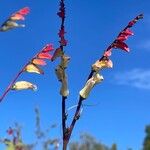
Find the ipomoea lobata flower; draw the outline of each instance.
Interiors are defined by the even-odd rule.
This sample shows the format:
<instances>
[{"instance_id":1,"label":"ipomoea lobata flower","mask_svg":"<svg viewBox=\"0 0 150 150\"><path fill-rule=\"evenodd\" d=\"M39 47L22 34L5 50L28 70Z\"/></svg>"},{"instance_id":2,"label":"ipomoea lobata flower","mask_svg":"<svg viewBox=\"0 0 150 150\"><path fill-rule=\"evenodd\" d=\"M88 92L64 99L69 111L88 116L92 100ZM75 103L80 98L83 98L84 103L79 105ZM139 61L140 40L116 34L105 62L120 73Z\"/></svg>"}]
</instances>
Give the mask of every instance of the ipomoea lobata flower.
<instances>
[{"instance_id":1,"label":"ipomoea lobata flower","mask_svg":"<svg viewBox=\"0 0 150 150\"><path fill-rule=\"evenodd\" d=\"M24 16L28 14L30 10L29 9L28 7L25 7L21 9L13 14L1 25L0 30L1 31L5 31L18 27L25 27L25 25L23 24L19 24L15 21L22 20L26 19L25 18Z\"/></svg>"},{"instance_id":2,"label":"ipomoea lobata flower","mask_svg":"<svg viewBox=\"0 0 150 150\"><path fill-rule=\"evenodd\" d=\"M98 73L97 73L89 79L86 83L84 87L79 93L82 98L85 99L88 97L93 87L97 84L103 81L104 80L103 76Z\"/></svg>"},{"instance_id":3,"label":"ipomoea lobata flower","mask_svg":"<svg viewBox=\"0 0 150 150\"><path fill-rule=\"evenodd\" d=\"M17 82L13 85L11 89L14 90L22 90L31 89L35 91L36 89L37 91L37 86L36 85L26 81L19 81Z\"/></svg>"},{"instance_id":4,"label":"ipomoea lobata flower","mask_svg":"<svg viewBox=\"0 0 150 150\"><path fill-rule=\"evenodd\" d=\"M43 70L40 69L42 68L40 68L36 65L32 63L28 64L25 68L24 71L31 73L44 74Z\"/></svg>"},{"instance_id":5,"label":"ipomoea lobata flower","mask_svg":"<svg viewBox=\"0 0 150 150\"><path fill-rule=\"evenodd\" d=\"M108 58L106 56L106 59L98 60L92 65L92 70L96 72L97 72L102 69L105 68L112 68L113 66L113 65L112 61ZM105 57L104 56L104 58L105 58Z\"/></svg>"}]
</instances>

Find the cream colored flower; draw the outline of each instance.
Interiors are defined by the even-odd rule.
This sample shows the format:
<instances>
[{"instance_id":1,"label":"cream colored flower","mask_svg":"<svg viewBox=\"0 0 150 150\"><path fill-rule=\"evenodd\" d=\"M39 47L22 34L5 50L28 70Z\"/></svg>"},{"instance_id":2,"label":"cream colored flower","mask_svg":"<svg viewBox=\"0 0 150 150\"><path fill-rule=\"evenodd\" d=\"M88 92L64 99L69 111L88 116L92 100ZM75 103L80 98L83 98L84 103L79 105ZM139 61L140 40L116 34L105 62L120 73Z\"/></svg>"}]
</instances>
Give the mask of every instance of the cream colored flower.
<instances>
[{"instance_id":1,"label":"cream colored flower","mask_svg":"<svg viewBox=\"0 0 150 150\"><path fill-rule=\"evenodd\" d=\"M96 71L97 72L102 69L105 68L112 68L113 66L113 64L111 60L110 59L106 60L108 59L104 60L99 60L101 61L97 60L92 66L92 70Z\"/></svg>"},{"instance_id":2,"label":"cream colored flower","mask_svg":"<svg viewBox=\"0 0 150 150\"><path fill-rule=\"evenodd\" d=\"M90 92L95 85L103 81L104 80L103 76L97 73L98 74L96 74L87 81L83 89L79 92L81 97L85 99L88 97Z\"/></svg>"}]
</instances>

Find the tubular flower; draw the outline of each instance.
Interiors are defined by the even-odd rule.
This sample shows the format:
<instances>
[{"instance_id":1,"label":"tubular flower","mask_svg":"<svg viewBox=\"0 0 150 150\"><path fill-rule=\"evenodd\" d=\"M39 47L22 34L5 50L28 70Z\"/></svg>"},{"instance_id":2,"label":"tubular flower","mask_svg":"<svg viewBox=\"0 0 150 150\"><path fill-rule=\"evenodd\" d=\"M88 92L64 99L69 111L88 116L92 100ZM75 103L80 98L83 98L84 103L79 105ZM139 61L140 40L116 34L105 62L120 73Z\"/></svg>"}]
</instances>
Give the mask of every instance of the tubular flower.
<instances>
[{"instance_id":1,"label":"tubular flower","mask_svg":"<svg viewBox=\"0 0 150 150\"><path fill-rule=\"evenodd\" d=\"M86 99L89 95L93 87L97 84L103 81L104 80L103 76L97 73L98 74L96 74L87 81L83 89L79 92L81 97L84 99Z\"/></svg>"},{"instance_id":2,"label":"tubular flower","mask_svg":"<svg viewBox=\"0 0 150 150\"><path fill-rule=\"evenodd\" d=\"M29 64L25 67L24 71L31 73L44 74L43 70L42 70L36 65L31 63Z\"/></svg>"},{"instance_id":3,"label":"tubular flower","mask_svg":"<svg viewBox=\"0 0 150 150\"><path fill-rule=\"evenodd\" d=\"M11 89L14 90L22 90L31 89L35 91L36 89L37 91L37 86L29 82L25 81L19 81L17 82L13 85Z\"/></svg>"},{"instance_id":4,"label":"tubular flower","mask_svg":"<svg viewBox=\"0 0 150 150\"><path fill-rule=\"evenodd\" d=\"M46 62L44 60L35 58L35 59L32 60L32 63L36 65L42 65L42 66L46 65Z\"/></svg>"},{"instance_id":5,"label":"tubular flower","mask_svg":"<svg viewBox=\"0 0 150 150\"><path fill-rule=\"evenodd\" d=\"M111 60L107 58L101 60L97 60L92 66L92 70L96 72L97 72L104 68L112 68L113 66L113 64Z\"/></svg>"},{"instance_id":6,"label":"tubular flower","mask_svg":"<svg viewBox=\"0 0 150 150\"><path fill-rule=\"evenodd\" d=\"M131 51L130 50L127 44L121 41L117 41L113 44L113 48L118 48L123 50L127 52Z\"/></svg>"}]
</instances>

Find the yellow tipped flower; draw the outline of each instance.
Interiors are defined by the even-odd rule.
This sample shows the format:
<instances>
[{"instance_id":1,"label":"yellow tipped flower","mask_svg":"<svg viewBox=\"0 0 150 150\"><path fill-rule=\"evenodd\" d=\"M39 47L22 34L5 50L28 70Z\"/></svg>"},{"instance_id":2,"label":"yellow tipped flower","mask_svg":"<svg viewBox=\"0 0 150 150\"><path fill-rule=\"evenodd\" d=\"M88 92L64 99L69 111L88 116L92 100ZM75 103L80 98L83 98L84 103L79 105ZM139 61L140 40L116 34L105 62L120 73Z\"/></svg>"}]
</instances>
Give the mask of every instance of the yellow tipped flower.
<instances>
[{"instance_id":1,"label":"yellow tipped flower","mask_svg":"<svg viewBox=\"0 0 150 150\"><path fill-rule=\"evenodd\" d=\"M99 71L100 69L107 68L112 68L113 66L113 64L111 60L109 59L104 59L100 61L98 60L92 65L92 69L95 71Z\"/></svg>"},{"instance_id":2,"label":"yellow tipped flower","mask_svg":"<svg viewBox=\"0 0 150 150\"><path fill-rule=\"evenodd\" d=\"M103 81L104 80L103 76L97 73L98 74L96 74L87 81L83 89L79 92L81 97L85 99L88 97L90 92L95 85Z\"/></svg>"},{"instance_id":3,"label":"yellow tipped flower","mask_svg":"<svg viewBox=\"0 0 150 150\"><path fill-rule=\"evenodd\" d=\"M11 89L14 90L23 90L30 89L35 91L36 89L37 91L37 86L29 82L25 81L19 81L17 82L13 85Z\"/></svg>"},{"instance_id":4,"label":"yellow tipped flower","mask_svg":"<svg viewBox=\"0 0 150 150\"><path fill-rule=\"evenodd\" d=\"M27 65L24 70L25 71L31 73L44 74L44 73L37 65L30 63L32 64Z\"/></svg>"}]
</instances>

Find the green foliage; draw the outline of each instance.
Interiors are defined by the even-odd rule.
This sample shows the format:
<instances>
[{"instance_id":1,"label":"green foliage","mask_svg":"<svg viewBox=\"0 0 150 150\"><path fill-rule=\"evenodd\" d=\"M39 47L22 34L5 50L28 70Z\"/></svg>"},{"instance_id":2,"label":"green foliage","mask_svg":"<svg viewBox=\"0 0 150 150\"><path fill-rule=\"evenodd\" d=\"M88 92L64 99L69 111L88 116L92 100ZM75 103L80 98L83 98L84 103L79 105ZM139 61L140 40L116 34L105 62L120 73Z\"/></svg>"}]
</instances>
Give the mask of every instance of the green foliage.
<instances>
[{"instance_id":1,"label":"green foliage","mask_svg":"<svg viewBox=\"0 0 150 150\"><path fill-rule=\"evenodd\" d=\"M111 150L117 150L117 145L115 144L113 144L111 148Z\"/></svg>"},{"instance_id":2,"label":"green foliage","mask_svg":"<svg viewBox=\"0 0 150 150\"><path fill-rule=\"evenodd\" d=\"M82 134L80 137L80 142L74 142L70 144L70 146L69 150L117 150L117 147L115 143L114 145L113 143L112 148L110 148L107 146L97 141L95 138L88 134Z\"/></svg>"},{"instance_id":3,"label":"green foliage","mask_svg":"<svg viewBox=\"0 0 150 150\"><path fill-rule=\"evenodd\" d=\"M146 134L146 136L144 140L143 146L143 150L150 150L150 125L146 126L145 132Z\"/></svg>"}]
</instances>

